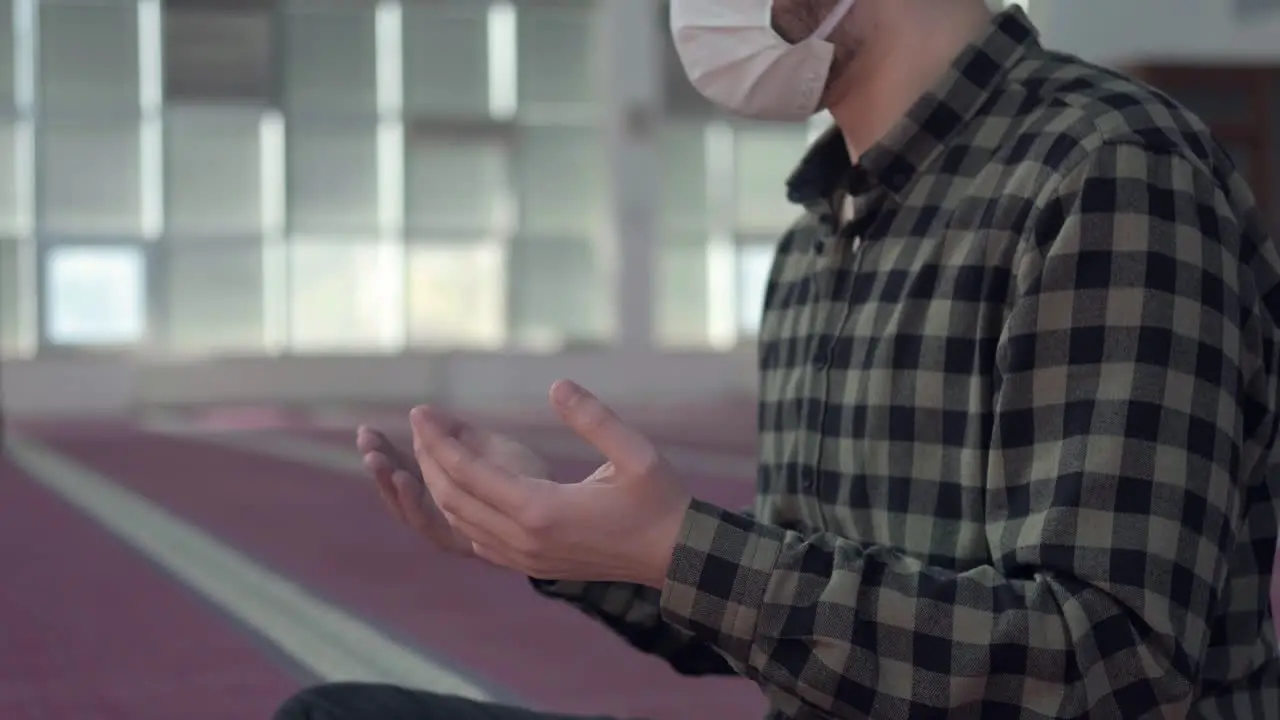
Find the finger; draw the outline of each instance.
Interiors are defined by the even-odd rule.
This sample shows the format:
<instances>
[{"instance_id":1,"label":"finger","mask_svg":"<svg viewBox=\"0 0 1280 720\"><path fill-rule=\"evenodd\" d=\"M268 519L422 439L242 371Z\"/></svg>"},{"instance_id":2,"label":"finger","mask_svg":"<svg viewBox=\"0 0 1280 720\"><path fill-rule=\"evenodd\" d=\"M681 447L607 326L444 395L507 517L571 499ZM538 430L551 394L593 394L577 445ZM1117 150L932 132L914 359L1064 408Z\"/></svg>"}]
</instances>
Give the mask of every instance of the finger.
<instances>
[{"instance_id":1,"label":"finger","mask_svg":"<svg viewBox=\"0 0 1280 720\"><path fill-rule=\"evenodd\" d=\"M435 422L445 434L455 437L464 445L481 455L493 455L509 448L502 445L504 439L489 431L480 429L453 415L434 408L430 412ZM383 433L369 426L361 426L358 432L358 446L363 453L378 452L385 454L399 467L404 469L416 468L417 463L413 455L402 450Z\"/></svg>"},{"instance_id":2,"label":"finger","mask_svg":"<svg viewBox=\"0 0 1280 720\"><path fill-rule=\"evenodd\" d=\"M452 530L459 532L469 539L483 538L492 544L515 545L521 536L521 531L514 521L478 499L471 496L453 484L451 478L438 465L433 469L424 468L423 474L428 492L432 495L438 508Z\"/></svg>"},{"instance_id":3,"label":"finger","mask_svg":"<svg viewBox=\"0 0 1280 720\"><path fill-rule=\"evenodd\" d=\"M444 540L446 529L440 526L441 519L427 497L427 490L422 480L404 471L397 471L391 476L396 500L407 523L415 530L435 540Z\"/></svg>"},{"instance_id":4,"label":"finger","mask_svg":"<svg viewBox=\"0 0 1280 720\"><path fill-rule=\"evenodd\" d=\"M478 544L490 548L499 548L506 554L511 555L509 542L500 536L482 527L455 517L451 528L456 537L464 542L474 550L474 546Z\"/></svg>"},{"instance_id":5,"label":"finger","mask_svg":"<svg viewBox=\"0 0 1280 720\"><path fill-rule=\"evenodd\" d=\"M401 507L407 524L439 547L448 551L455 552L462 549L455 535L456 519L448 518L435 504L422 478L404 471L396 471L393 476L393 485L396 495L396 501Z\"/></svg>"},{"instance_id":6,"label":"finger","mask_svg":"<svg viewBox=\"0 0 1280 720\"><path fill-rule=\"evenodd\" d=\"M449 444L453 448L448 451L459 457L468 451L460 447L456 440L448 438L419 442L418 438L421 433L415 428L415 450L426 486L437 506L455 528L471 528L473 533L478 532L502 538L506 541L517 542L522 532L514 519L470 492L463 484L457 481L457 473L454 468L466 469L456 458L453 463L447 463L443 457L428 448ZM477 463L483 464L482 460L476 458L472 461L472 468Z\"/></svg>"},{"instance_id":7,"label":"finger","mask_svg":"<svg viewBox=\"0 0 1280 720\"><path fill-rule=\"evenodd\" d=\"M428 411L434 423L443 434L455 438L465 446L481 455L486 455L495 438L493 433L480 429L452 414L432 407Z\"/></svg>"},{"instance_id":8,"label":"finger","mask_svg":"<svg viewBox=\"0 0 1280 720\"><path fill-rule=\"evenodd\" d=\"M418 475L417 465L412 455L404 451L394 443L382 432L369 426L361 426L357 433L357 446L362 454L377 453L383 455L397 468Z\"/></svg>"},{"instance_id":9,"label":"finger","mask_svg":"<svg viewBox=\"0 0 1280 720\"><path fill-rule=\"evenodd\" d=\"M402 523L409 525L409 520L402 512L393 482L390 478L387 479L379 478L375 482L375 487L381 502L390 514Z\"/></svg>"},{"instance_id":10,"label":"finger","mask_svg":"<svg viewBox=\"0 0 1280 720\"><path fill-rule=\"evenodd\" d=\"M401 521L407 523L408 521L401 509L392 479L393 469L389 461L386 457L376 453L371 453L364 456L362 463L366 471L375 480L374 485L382 501L392 515Z\"/></svg>"},{"instance_id":11,"label":"finger","mask_svg":"<svg viewBox=\"0 0 1280 720\"><path fill-rule=\"evenodd\" d=\"M525 572L525 569L520 566L520 562L509 553L505 552L497 546L476 540L472 542L472 551L475 556L493 565L518 572Z\"/></svg>"},{"instance_id":12,"label":"finger","mask_svg":"<svg viewBox=\"0 0 1280 720\"><path fill-rule=\"evenodd\" d=\"M430 503L429 507L438 521L442 520L451 527L458 525L457 519L448 511L441 507L431 489L431 483L427 478L431 478L437 485L448 481L448 475L432 457L420 453L414 463L420 470L412 475L425 495L424 500Z\"/></svg>"},{"instance_id":13,"label":"finger","mask_svg":"<svg viewBox=\"0 0 1280 720\"><path fill-rule=\"evenodd\" d=\"M372 452L383 452L384 448L385 437L380 431L368 426L362 425L357 428L356 439L357 448L363 455Z\"/></svg>"},{"instance_id":14,"label":"finger","mask_svg":"<svg viewBox=\"0 0 1280 720\"><path fill-rule=\"evenodd\" d=\"M374 474L384 473L388 473L397 469L392 461L384 453L373 451L363 453L362 460L362 464L367 472Z\"/></svg>"},{"instance_id":15,"label":"finger","mask_svg":"<svg viewBox=\"0 0 1280 720\"><path fill-rule=\"evenodd\" d=\"M561 379L553 385L550 392L551 403L563 420L572 430L598 450L620 470L630 473L645 473L652 469L659 457L656 447L643 435L628 426L610 409L591 393L575 383Z\"/></svg>"},{"instance_id":16,"label":"finger","mask_svg":"<svg viewBox=\"0 0 1280 720\"><path fill-rule=\"evenodd\" d=\"M453 487L508 517L513 517L531 502L534 479L525 478L501 468L474 448L447 433L447 425L436 422L435 414L425 408L417 408L410 415L415 438L415 451L420 460L425 456L428 461L434 461L444 472ZM428 471L424 464L424 474Z\"/></svg>"}]
</instances>

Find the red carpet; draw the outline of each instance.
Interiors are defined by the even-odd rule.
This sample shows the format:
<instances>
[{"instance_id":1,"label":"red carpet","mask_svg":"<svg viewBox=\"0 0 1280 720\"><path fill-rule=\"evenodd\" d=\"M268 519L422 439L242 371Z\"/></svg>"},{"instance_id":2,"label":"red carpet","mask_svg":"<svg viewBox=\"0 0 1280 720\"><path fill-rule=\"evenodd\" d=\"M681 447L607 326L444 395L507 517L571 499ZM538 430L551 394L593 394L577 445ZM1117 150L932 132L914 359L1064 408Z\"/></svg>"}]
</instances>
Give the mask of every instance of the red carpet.
<instances>
[{"instance_id":1,"label":"red carpet","mask_svg":"<svg viewBox=\"0 0 1280 720\"><path fill-rule=\"evenodd\" d=\"M0 462L0 565L7 573L0 587L0 718L7 720L234 720L270 717L272 709L300 683L270 659L247 633L11 465Z\"/></svg>"},{"instance_id":2,"label":"red carpet","mask_svg":"<svg viewBox=\"0 0 1280 720\"><path fill-rule=\"evenodd\" d=\"M630 651L621 641L570 608L535 596L522 578L480 564L434 553L419 539L387 519L371 490L360 478L302 468L298 465L191 441L120 432L98 437L83 434L46 438L55 449L118 480L327 599L391 631L404 642L426 649L434 656L539 708L656 718L756 718L765 706L754 686L740 679L695 680L678 677L662 662ZM750 485L738 481L698 478L696 491L707 497L737 504L750 497ZM568 475L589 473L589 465L559 462L558 470Z\"/></svg>"}]
</instances>

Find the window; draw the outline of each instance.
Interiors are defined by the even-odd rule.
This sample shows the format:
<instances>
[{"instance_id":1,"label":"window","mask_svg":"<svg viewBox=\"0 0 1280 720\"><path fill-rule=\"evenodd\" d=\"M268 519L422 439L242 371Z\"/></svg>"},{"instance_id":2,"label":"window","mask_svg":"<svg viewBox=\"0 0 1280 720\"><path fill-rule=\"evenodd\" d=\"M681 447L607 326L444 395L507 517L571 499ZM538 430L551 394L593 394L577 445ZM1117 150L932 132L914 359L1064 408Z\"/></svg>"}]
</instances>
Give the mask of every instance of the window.
<instances>
[{"instance_id":1,"label":"window","mask_svg":"<svg viewBox=\"0 0 1280 720\"><path fill-rule=\"evenodd\" d=\"M474 118L491 116L491 96L498 88L492 88L490 78L506 69L494 65L490 59L494 52L511 48L491 48L490 18L492 5L484 0L438 0L434 2L406 2L403 9L404 47L403 60L405 107L406 114L420 116Z\"/></svg>"},{"instance_id":2,"label":"window","mask_svg":"<svg viewBox=\"0 0 1280 720\"><path fill-rule=\"evenodd\" d=\"M708 147L715 140L709 135L706 121L677 121L665 123L658 137L661 203L659 210L657 260L653 281L655 342L664 347L706 347L712 338L712 303L715 293L731 292L731 283L722 287L713 284L715 269L711 265L709 254L710 234L715 223L710 187Z\"/></svg>"},{"instance_id":3,"label":"window","mask_svg":"<svg viewBox=\"0 0 1280 720\"><path fill-rule=\"evenodd\" d=\"M775 253L775 244L771 241L767 242L762 238L758 240L740 241L737 248L737 284L735 296L737 300L738 332L741 337L755 337L759 332L764 304L764 297Z\"/></svg>"},{"instance_id":4,"label":"window","mask_svg":"<svg viewBox=\"0 0 1280 720\"><path fill-rule=\"evenodd\" d=\"M734 187L735 225L737 229L750 232L781 230L787 228L799 214L799 210L787 200L786 179L801 160L808 146L809 130L803 126L751 124L735 127L734 155L735 179Z\"/></svg>"},{"instance_id":5,"label":"window","mask_svg":"<svg viewBox=\"0 0 1280 720\"><path fill-rule=\"evenodd\" d=\"M506 333L506 301L505 252L502 244L494 242L411 242L407 248L408 343L415 348L459 347L481 349L499 349L504 344Z\"/></svg>"},{"instance_id":6,"label":"window","mask_svg":"<svg viewBox=\"0 0 1280 720\"><path fill-rule=\"evenodd\" d=\"M592 113L599 96L594 79L598 63L593 52L595 36L595 3L591 0L523 0L518 4L517 25L518 73L518 93L520 113L531 117L546 112L558 115L566 111Z\"/></svg>"},{"instance_id":7,"label":"window","mask_svg":"<svg viewBox=\"0 0 1280 720\"><path fill-rule=\"evenodd\" d=\"M165 152L165 200L168 232L177 236L195 238L217 235L239 236L256 234L262 229L262 156L261 141L263 116L260 110L251 109L185 106L172 108L167 114Z\"/></svg>"},{"instance_id":8,"label":"window","mask_svg":"<svg viewBox=\"0 0 1280 720\"><path fill-rule=\"evenodd\" d=\"M0 120L0 232L21 233L27 230L30 222L29 185L30 124L24 121Z\"/></svg>"},{"instance_id":9,"label":"window","mask_svg":"<svg viewBox=\"0 0 1280 720\"><path fill-rule=\"evenodd\" d=\"M133 122L96 122L86 120L79 123L46 121L42 124L40 139L39 176L42 194L40 221L47 231L61 234L110 235L138 235L142 228L141 157L140 149L141 126Z\"/></svg>"},{"instance_id":10,"label":"window","mask_svg":"<svg viewBox=\"0 0 1280 720\"><path fill-rule=\"evenodd\" d=\"M283 95L286 112L331 117L373 117L377 110L377 48L375 3L363 0L285 0L284 35Z\"/></svg>"},{"instance_id":11,"label":"window","mask_svg":"<svg viewBox=\"0 0 1280 720\"><path fill-rule=\"evenodd\" d=\"M661 197L661 223L669 228L700 229L705 232L711 224L709 195L708 190L710 183L707 154L707 126L705 122L668 122L662 129L659 137Z\"/></svg>"},{"instance_id":12,"label":"window","mask_svg":"<svg viewBox=\"0 0 1280 720\"><path fill-rule=\"evenodd\" d=\"M160 340L166 349L177 354L259 353L263 351L266 332L266 316L264 304L264 287L266 267L262 242L258 238L222 239L211 242L193 238L169 238L156 248L161 257L156 264L157 282L165 318L164 335Z\"/></svg>"},{"instance_id":13,"label":"window","mask_svg":"<svg viewBox=\"0 0 1280 720\"><path fill-rule=\"evenodd\" d=\"M406 208L408 225L416 234L491 234L508 232L513 221L514 201L509 174L507 144L502 139L478 134L459 133L452 136L411 130L407 136L406 169Z\"/></svg>"},{"instance_id":14,"label":"window","mask_svg":"<svg viewBox=\"0 0 1280 720\"><path fill-rule=\"evenodd\" d=\"M659 136L662 203L661 234L662 274L655 279L655 307L658 342L670 346L709 344L718 347L739 337L757 333L765 283L778 237L802 212L787 199L786 179L802 159L810 141L831 125L829 115L820 114L807 124L776 124L688 117L667 119ZM695 308L696 319L679 315L677 307Z\"/></svg>"},{"instance_id":15,"label":"window","mask_svg":"<svg viewBox=\"0 0 1280 720\"><path fill-rule=\"evenodd\" d=\"M11 109L15 108L18 103L15 94L15 83L17 64L17 49L18 45L16 41L14 15L15 11L14 0L0 0L0 107ZM23 100L30 101L29 96Z\"/></svg>"},{"instance_id":16,"label":"window","mask_svg":"<svg viewBox=\"0 0 1280 720\"><path fill-rule=\"evenodd\" d=\"M31 246L10 238L0 238L0 357L23 355L33 346L33 339L28 325L31 297L35 285L28 262L28 252Z\"/></svg>"},{"instance_id":17,"label":"window","mask_svg":"<svg viewBox=\"0 0 1280 720\"><path fill-rule=\"evenodd\" d=\"M147 331L146 276L145 256L140 247L123 245L97 246L54 246L45 253L45 335L51 344L69 346L116 346L136 344L144 340Z\"/></svg>"},{"instance_id":18,"label":"window","mask_svg":"<svg viewBox=\"0 0 1280 720\"><path fill-rule=\"evenodd\" d=\"M374 123L355 125L299 121L289 123L286 133L288 211L290 227L294 233L320 235L371 234L377 231L379 190L377 129Z\"/></svg>"},{"instance_id":19,"label":"window","mask_svg":"<svg viewBox=\"0 0 1280 720\"><path fill-rule=\"evenodd\" d=\"M239 3L213 0L194 4L168 2L164 18L165 97L178 101L250 103L263 106L274 103L276 86L273 68L273 16L269 0Z\"/></svg>"},{"instance_id":20,"label":"window","mask_svg":"<svg viewBox=\"0 0 1280 720\"><path fill-rule=\"evenodd\" d=\"M403 333L403 256L399 249L372 240L333 240L304 238L292 240L287 247L288 319L288 340L290 348L299 352L387 352L400 350Z\"/></svg>"},{"instance_id":21,"label":"window","mask_svg":"<svg viewBox=\"0 0 1280 720\"><path fill-rule=\"evenodd\" d=\"M509 275L511 325L514 342L521 347L554 350L566 343L604 341L610 333L609 321L614 311L613 295L608 291L596 248L589 242L577 240L520 237L510 246Z\"/></svg>"},{"instance_id":22,"label":"window","mask_svg":"<svg viewBox=\"0 0 1280 720\"><path fill-rule=\"evenodd\" d=\"M137 3L105 0L82 2L66 2L58 0L40 0L39 51L42 111L52 115L78 114L87 113L98 116L136 115L139 110L139 24Z\"/></svg>"},{"instance_id":23,"label":"window","mask_svg":"<svg viewBox=\"0 0 1280 720\"><path fill-rule=\"evenodd\" d=\"M591 129L564 127L528 127L522 129L517 144L515 164L516 183L520 197L520 221L522 232L538 235L574 234L594 237L608 219L609 207L606 147L601 134Z\"/></svg>"},{"instance_id":24,"label":"window","mask_svg":"<svg viewBox=\"0 0 1280 720\"><path fill-rule=\"evenodd\" d=\"M656 309L654 320L656 341L663 347L706 347L712 331L709 322L711 315L707 233L695 231L683 234L667 233L658 249L658 259L653 280Z\"/></svg>"}]
</instances>

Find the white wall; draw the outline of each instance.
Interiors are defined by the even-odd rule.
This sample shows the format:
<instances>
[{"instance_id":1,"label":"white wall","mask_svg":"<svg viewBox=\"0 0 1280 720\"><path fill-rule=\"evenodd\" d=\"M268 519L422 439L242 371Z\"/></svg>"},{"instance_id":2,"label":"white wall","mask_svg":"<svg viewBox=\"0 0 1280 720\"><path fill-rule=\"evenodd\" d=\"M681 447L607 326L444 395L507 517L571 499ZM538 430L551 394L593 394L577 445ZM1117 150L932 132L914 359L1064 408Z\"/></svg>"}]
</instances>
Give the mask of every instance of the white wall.
<instances>
[{"instance_id":1,"label":"white wall","mask_svg":"<svg viewBox=\"0 0 1280 720\"><path fill-rule=\"evenodd\" d=\"M1027 0L1029 14L1042 31L1045 44L1103 63L1118 63L1141 58L1223 60L1280 60L1280 9L1237 17L1234 0Z\"/></svg>"}]
</instances>

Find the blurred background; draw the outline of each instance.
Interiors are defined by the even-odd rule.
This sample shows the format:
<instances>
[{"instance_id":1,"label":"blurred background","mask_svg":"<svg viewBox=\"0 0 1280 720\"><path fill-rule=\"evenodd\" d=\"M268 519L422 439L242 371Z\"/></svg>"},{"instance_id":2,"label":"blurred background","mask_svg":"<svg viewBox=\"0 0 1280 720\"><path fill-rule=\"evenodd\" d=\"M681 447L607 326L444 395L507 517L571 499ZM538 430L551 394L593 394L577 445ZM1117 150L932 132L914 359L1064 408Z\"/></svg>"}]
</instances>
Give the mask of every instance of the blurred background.
<instances>
[{"instance_id":1,"label":"blurred background","mask_svg":"<svg viewBox=\"0 0 1280 720\"><path fill-rule=\"evenodd\" d=\"M666 445L706 497L741 504L752 495L754 336L773 245L798 212L784 201L783 180L828 120L792 125L743 122L716 112L689 87L671 47L662 0L0 0L0 405L10 435L0 472L0 660L0 719L266 717L272 704L307 681L349 678L387 680L558 709L676 718L752 717L763 705L745 682L680 680L566 608L535 598L520 579L436 554L385 519L360 475L350 429L372 421L404 439L404 411L416 402L444 403L529 441L568 478L589 472L596 460L546 417L542 402L551 380L568 375L593 388ZM1272 0L1030 0L1023 5L1051 45L1137 74L1199 111L1236 157L1269 215L1280 220L1280 4Z\"/></svg>"},{"instance_id":2,"label":"blurred background","mask_svg":"<svg viewBox=\"0 0 1280 720\"><path fill-rule=\"evenodd\" d=\"M4 0L0 2L0 168L0 265L0 334L6 406L14 413L108 412L191 402L405 400L410 396L474 402L539 402L549 380L571 373L609 395L654 397L751 393L751 346L773 243L796 215L779 188L824 118L805 126L739 122L717 113L687 84L667 37L665 4L656 0L402 0ZM1259 64L1276 54L1279 20L1267 0L1124 2L1043 0L1029 8L1049 43L1146 74L1212 120L1265 196L1275 155L1276 84Z\"/></svg>"}]
</instances>

